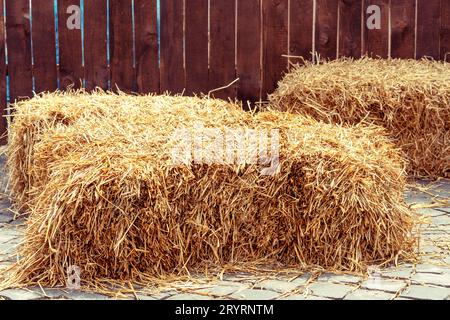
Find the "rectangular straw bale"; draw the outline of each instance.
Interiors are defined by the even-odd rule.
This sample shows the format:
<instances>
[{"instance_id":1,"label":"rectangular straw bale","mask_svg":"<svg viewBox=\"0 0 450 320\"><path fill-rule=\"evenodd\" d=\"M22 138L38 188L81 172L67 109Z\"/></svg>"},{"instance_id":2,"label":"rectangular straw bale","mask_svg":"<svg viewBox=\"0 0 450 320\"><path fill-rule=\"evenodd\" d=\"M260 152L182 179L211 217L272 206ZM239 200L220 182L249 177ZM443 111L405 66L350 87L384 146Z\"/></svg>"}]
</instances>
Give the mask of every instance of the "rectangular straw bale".
<instances>
[{"instance_id":1,"label":"rectangular straw bale","mask_svg":"<svg viewBox=\"0 0 450 320\"><path fill-rule=\"evenodd\" d=\"M255 114L245 112L238 106L218 100L167 96L87 95L73 93L60 98L59 103L63 109L65 99L84 101L85 106L96 104L101 113L95 116L80 117L69 125L48 126L33 146L33 163L28 172L37 182L30 190L30 215L24 243L10 279L18 283L56 285L65 283L67 266L76 265L82 268L82 279L86 284L101 279L112 279L124 281L204 270L210 266L221 267L275 262L287 267L306 268L318 267L333 270L362 271L370 264L388 264L413 257L416 242L412 232L416 219L403 200L403 191L405 184L404 163L399 152L376 126L358 126L351 128L322 123L306 117L274 111ZM230 129L279 131L279 165L273 175L261 174L268 164L251 161L247 143L237 146L235 151L244 156L237 163L197 162L188 157L184 162L174 162L173 151L177 144L174 133L182 127L185 136L199 137L209 128L225 132ZM245 133L236 137L237 141L244 139Z\"/></svg>"},{"instance_id":2,"label":"rectangular straw bale","mask_svg":"<svg viewBox=\"0 0 450 320\"><path fill-rule=\"evenodd\" d=\"M383 126L409 162L407 169L410 175L432 178L450 177L450 63L426 60L374 59L365 57L359 60L343 59L317 64L306 63L293 69L279 82L277 90L269 97L271 109L293 112L311 116L318 120L334 123L352 125L362 122Z\"/></svg>"}]
</instances>

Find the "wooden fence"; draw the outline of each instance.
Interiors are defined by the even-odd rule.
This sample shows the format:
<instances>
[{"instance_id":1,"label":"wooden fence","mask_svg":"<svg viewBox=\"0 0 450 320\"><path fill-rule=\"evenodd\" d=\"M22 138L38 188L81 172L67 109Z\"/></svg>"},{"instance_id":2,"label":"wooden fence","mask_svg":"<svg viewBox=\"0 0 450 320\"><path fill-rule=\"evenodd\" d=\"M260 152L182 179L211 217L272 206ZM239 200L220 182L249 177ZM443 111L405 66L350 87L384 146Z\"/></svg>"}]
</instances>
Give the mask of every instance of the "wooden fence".
<instances>
[{"instance_id":1,"label":"wooden fence","mask_svg":"<svg viewBox=\"0 0 450 320\"><path fill-rule=\"evenodd\" d=\"M7 103L44 91L63 90L70 86L77 88L83 86L89 90L98 87L109 89L119 88L127 92L138 92L207 93L212 89L224 86L239 78L235 84L215 93L218 98L237 97L245 101L264 100L291 63L299 62L299 56L309 59L318 56L327 60L342 56L358 57L364 54L383 57L418 58L425 56L445 60L450 49L450 0L168 0L124 0L2 0L4 5L0 9L0 109L5 115ZM369 29L366 22L373 14L373 4L380 8L380 28ZM74 17L73 5L81 8L81 28L69 28L68 21ZM4 117L0 122L0 132L6 132L6 121Z\"/></svg>"}]
</instances>

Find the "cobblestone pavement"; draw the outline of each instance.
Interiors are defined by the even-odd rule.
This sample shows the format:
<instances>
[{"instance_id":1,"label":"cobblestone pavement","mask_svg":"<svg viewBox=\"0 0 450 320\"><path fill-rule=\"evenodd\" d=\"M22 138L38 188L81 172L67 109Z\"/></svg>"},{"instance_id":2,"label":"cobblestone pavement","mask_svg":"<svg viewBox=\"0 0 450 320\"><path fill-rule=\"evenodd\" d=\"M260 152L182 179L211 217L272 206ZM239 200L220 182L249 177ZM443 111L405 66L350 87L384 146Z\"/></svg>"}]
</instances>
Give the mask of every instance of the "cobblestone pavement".
<instances>
[{"instance_id":1,"label":"cobblestone pavement","mask_svg":"<svg viewBox=\"0 0 450 320\"><path fill-rule=\"evenodd\" d=\"M450 206L442 207L443 199L450 197L450 181L443 180L437 182L417 181L405 194L407 202L414 207L423 215L428 217L429 224L424 227L421 239L421 248L422 256L421 263L416 265L407 265L374 271L371 275L365 278L352 275L341 275L328 273L316 274L304 274L262 277L249 274L234 274L224 275L220 281L199 284L187 282L177 289L164 290L152 295L134 294L124 298L145 300L160 299L183 300L216 299L259 299L263 300L278 299L303 300L322 299L351 299L355 300L368 299L388 300L423 299L450 299ZM0 269L6 268L17 258L14 252L24 233L24 220L14 220L14 213L9 209L10 203L6 197L0 197ZM110 299L110 297L97 293L90 293L63 289L27 288L0 291L0 299ZM0 186L4 191L5 179L0 179ZM435 207L429 205L434 203L442 205ZM0 169L4 166L0 157ZM0 171L0 177L5 175Z\"/></svg>"}]
</instances>

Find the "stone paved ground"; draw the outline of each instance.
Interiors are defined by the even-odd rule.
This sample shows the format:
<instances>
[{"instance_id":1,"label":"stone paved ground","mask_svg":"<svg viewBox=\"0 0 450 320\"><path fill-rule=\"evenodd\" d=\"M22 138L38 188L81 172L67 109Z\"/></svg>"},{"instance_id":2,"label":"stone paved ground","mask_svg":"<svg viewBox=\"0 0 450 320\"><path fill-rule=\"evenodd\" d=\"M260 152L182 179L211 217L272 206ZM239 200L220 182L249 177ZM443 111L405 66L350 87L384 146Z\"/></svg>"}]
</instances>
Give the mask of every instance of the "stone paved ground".
<instances>
[{"instance_id":1,"label":"stone paved ground","mask_svg":"<svg viewBox=\"0 0 450 320\"><path fill-rule=\"evenodd\" d=\"M287 299L300 300L323 299L351 299L355 300L368 299L393 300L416 299L450 299L450 205L442 206L443 199L450 197L450 180L431 183L427 181L418 181L405 194L407 202L418 209L421 214L429 218L430 224L424 227L421 243L422 261L418 265L406 265L380 270L373 270L370 277L365 278L352 275L342 275L326 273L276 276L260 276L245 274L234 274L224 275L222 280L203 284L188 282L178 285L178 290L170 289L153 294L134 294L123 298L147 300L157 299L186 300L211 299ZM16 258L15 251L24 233L24 220L14 220L14 213L9 209L10 203L4 195L0 200L0 270L11 265ZM111 299L99 293L89 293L64 289L28 288L26 289L11 289L0 292L0 299ZM5 183L2 161L0 156L0 186L4 191ZM442 204L438 207L430 208L431 203Z\"/></svg>"}]
</instances>

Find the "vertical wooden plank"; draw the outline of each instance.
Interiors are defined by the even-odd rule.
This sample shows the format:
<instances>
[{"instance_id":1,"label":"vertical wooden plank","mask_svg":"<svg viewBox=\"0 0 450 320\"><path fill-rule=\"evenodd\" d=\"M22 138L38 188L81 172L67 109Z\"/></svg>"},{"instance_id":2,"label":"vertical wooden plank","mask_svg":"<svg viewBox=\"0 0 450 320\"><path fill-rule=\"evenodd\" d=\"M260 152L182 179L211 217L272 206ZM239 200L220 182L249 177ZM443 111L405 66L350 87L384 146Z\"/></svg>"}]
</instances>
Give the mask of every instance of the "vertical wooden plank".
<instances>
[{"instance_id":1,"label":"vertical wooden plank","mask_svg":"<svg viewBox=\"0 0 450 320\"><path fill-rule=\"evenodd\" d=\"M208 0L185 0L185 43L186 75L186 93L190 95L194 94L205 93L208 89Z\"/></svg>"},{"instance_id":2,"label":"vertical wooden plank","mask_svg":"<svg viewBox=\"0 0 450 320\"><path fill-rule=\"evenodd\" d=\"M184 54L183 10L184 2L183 0L179 0L175 1L160 1L160 57L160 78L161 90L162 92L167 91L173 93L179 93L183 92L185 87Z\"/></svg>"},{"instance_id":3,"label":"vertical wooden plank","mask_svg":"<svg viewBox=\"0 0 450 320\"><path fill-rule=\"evenodd\" d=\"M441 60L445 61L450 62L450 1L441 1L441 34L440 43L441 47L440 50Z\"/></svg>"},{"instance_id":4,"label":"vertical wooden plank","mask_svg":"<svg viewBox=\"0 0 450 320\"><path fill-rule=\"evenodd\" d=\"M3 4L0 7L0 145L3 145L7 143L7 119L4 117L7 115L6 108L7 104L6 95L6 72L5 49L5 32Z\"/></svg>"},{"instance_id":5,"label":"vertical wooden plank","mask_svg":"<svg viewBox=\"0 0 450 320\"><path fill-rule=\"evenodd\" d=\"M226 86L236 79L235 52L235 36L236 2L233 0L229 1L217 0L211 0L210 5L210 58L209 85L210 89L214 89ZM236 86L233 85L227 88L217 91L212 94L215 98L235 98L236 94Z\"/></svg>"},{"instance_id":6,"label":"vertical wooden plank","mask_svg":"<svg viewBox=\"0 0 450 320\"><path fill-rule=\"evenodd\" d=\"M263 60L262 99L266 99L267 95L273 92L277 86L278 81L280 80L287 69L287 58L285 57L288 53L288 18L289 0L271 0L269 1L263 1Z\"/></svg>"},{"instance_id":7,"label":"vertical wooden plank","mask_svg":"<svg viewBox=\"0 0 450 320\"><path fill-rule=\"evenodd\" d=\"M69 29L67 24L68 20L75 12L68 9L74 5L80 7L80 0L58 0L58 32L59 54L59 70L60 88L64 90L71 85L74 88L80 88L82 83L83 76L82 59L82 50L81 29L76 28L72 29Z\"/></svg>"},{"instance_id":8,"label":"vertical wooden plank","mask_svg":"<svg viewBox=\"0 0 450 320\"><path fill-rule=\"evenodd\" d=\"M416 4L416 0L397 0L395 1L391 1L391 56L394 58L414 58L415 46L415 24Z\"/></svg>"},{"instance_id":9,"label":"vertical wooden plank","mask_svg":"<svg viewBox=\"0 0 450 320\"><path fill-rule=\"evenodd\" d=\"M376 57L387 58L389 55L389 0L364 0L364 13L363 34L364 32L363 41L363 52L369 56ZM368 8L374 5L380 8L381 17L380 29L369 29L367 26L367 22L370 16L371 17L373 13L371 12L368 13Z\"/></svg>"},{"instance_id":10,"label":"vertical wooden plank","mask_svg":"<svg viewBox=\"0 0 450 320\"><path fill-rule=\"evenodd\" d=\"M335 59L337 56L337 33L338 25L337 27L338 13L338 1L334 0L316 0L316 33L315 35L316 51L320 55L320 59Z\"/></svg>"},{"instance_id":11,"label":"vertical wooden plank","mask_svg":"<svg viewBox=\"0 0 450 320\"><path fill-rule=\"evenodd\" d=\"M10 101L13 102L18 99L32 96L32 79L31 56L31 43L29 11L29 0L6 0L6 25L7 39L8 61L8 71L10 79Z\"/></svg>"},{"instance_id":12,"label":"vertical wooden plank","mask_svg":"<svg viewBox=\"0 0 450 320\"><path fill-rule=\"evenodd\" d=\"M440 58L440 35L439 37L440 29L440 6L441 0L417 0L417 35L416 58L429 57L429 58L438 59Z\"/></svg>"},{"instance_id":13,"label":"vertical wooden plank","mask_svg":"<svg viewBox=\"0 0 450 320\"><path fill-rule=\"evenodd\" d=\"M361 55L362 50L361 46L362 8L362 0L339 0L339 56L359 58Z\"/></svg>"},{"instance_id":14,"label":"vertical wooden plank","mask_svg":"<svg viewBox=\"0 0 450 320\"><path fill-rule=\"evenodd\" d=\"M37 93L45 91L53 91L57 89L57 70L56 59L55 36L54 5L53 1L44 1L32 0L32 30L33 52L34 61L33 74L35 81L35 90Z\"/></svg>"},{"instance_id":15,"label":"vertical wooden plank","mask_svg":"<svg viewBox=\"0 0 450 320\"><path fill-rule=\"evenodd\" d=\"M84 0L84 47L85 71L84 78L85 76L86 89L90 91L98 87L104 89L108 89L109 72L108 68L107 55L107 0Z\"/></svg>"},{"instance_id":16,"label":"vertical wooden plank","mask_svg":"<svg viewBox=\"0 0 450 320\"><path fill-rule=\"evenodd\" d=\"M110 32L111 76L111 86L114 91L117 88L124 92L136 92L136 81L134 75L133 52L133 32L132 9L132 0L114 0L110 2L111 23Z\"/></svg>"},{"instance_id":17,"label":"vertical wooden plank","mask_svg":"<svg viewBox=\"0 0 450 320\"><path fill-rule=\"evenodd\" d=\"M160 75L159 71L158 52L157 10L157 0L135 0L135 27L136 49L136 58L137 88L138 92L145 93L151 92L155 93L159 93L159 83Z\"/></svg>"},{"instance_id":18,"label":"vertical wooden plank","mask_svg":"<svg viewBox=\"0 0 450 320\"><path fill-rule=\"evenodd\" d=\"M289 54L293 57L289 58L291 63L301 62L302 60L295 57L301 57L306 60L311 60L312 56L312 50L313 14L313 0L291 0L290 5L290 26L289 49Z\"/></svg>"},{"instance_id":19,"label":"vertical wooden plank","mask_svg":"<svg viewBox=\"0 0 450 320\"><path fill-rule=\"evenodd\" d=\"M255 102L260 100L261 96L261 52L262 48L261 37L261 0L238 0L237 5L237 75L240 80L238 84L237 96L246 105L250 102Z\"/></svg>"}]
</instances>

